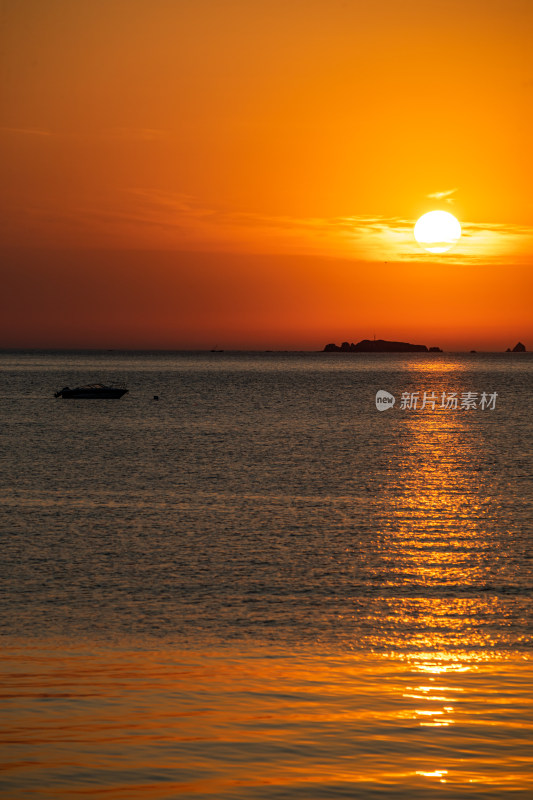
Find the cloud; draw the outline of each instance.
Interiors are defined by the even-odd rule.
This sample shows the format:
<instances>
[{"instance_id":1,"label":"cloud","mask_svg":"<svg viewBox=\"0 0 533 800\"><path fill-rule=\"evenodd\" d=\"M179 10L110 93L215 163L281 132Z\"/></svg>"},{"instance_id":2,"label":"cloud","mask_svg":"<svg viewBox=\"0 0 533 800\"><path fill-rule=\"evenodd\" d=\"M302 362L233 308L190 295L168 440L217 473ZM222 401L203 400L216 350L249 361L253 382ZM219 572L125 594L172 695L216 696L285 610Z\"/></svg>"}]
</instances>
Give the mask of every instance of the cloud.
<instances>
[{"instance_id":1,"label":"cloud","mask_svg":"<svg viewBox=\"0 0 533 800\"><path fill-rule=\"evenodd\" d=\"M427 198L441 200L446 198L446 202L452 202L451 197L454 194L458 191L457 188L445 191L436 192L426 195Z\"/></svg>"},{"instance_id":2,"label":"cloud","mask_svg":"<svg viewBox=\"0 0 533 800\"><path fill-rule=\"evenodd\" d=\"M388 218L377 216L353 216L328 218L276 216L222 209L202 204L199 199L187 194L140 188L124 189L124 201L106 210L84 211L85 217L105 225L109 231L115 226L122 229L125 236L155 238L161 245L210 251L317 255L371 261L399 261L420 260L422 252L413 237L414 221L398 218Z\"/></svg>"},{"instance_id":3,"label":"cloud","mask_svg":"<svg viewBox=\"0 0 533 800\"><path fill-rule=\"evenodd\" d=\"M50 237L67 242L87 245L155 249L282 255L315 255L378 263L444 262L451 264L493 264L510 265L524 262L533 248L533 227L462 221L462 237L451 250L443 254L430 254L420 248L413 236L415 220L396 217L367 216L307 217L277 216L226 209L205 203L189 194L142 187L123 187L77 207L54 211L36 206L16 209L16 217L24 220L23 234L26 239L30 228L34 236L44 240Z\"/></svg>"},{"instance_id":4,"label":"cloud","mask_svg":"<svg viewBox=\"0 0 533 800\"><path fill-rule=\"evenodd\" d=\"M456 193L457 189L449 189L445 192L432 192L432 194L427 194L426 197L428 197L432 200L446 200L447 204L452 202L451 198L452 194Z\"/></svg>"},{"instance_id":5,"label":"cloud","mask_svg":"<svg viewBox=\"0 0 533 800\"><path fill-rule=\"evenodd\" d=\"M119 208L93 211L93 219L105 224L108 229L122 228L126 235L134 237L144 229L146 238L159 240L160 246L181 247L207 251L318 255L374 262L403 262L443 260L451 264L511 264L524 260L524 254L533 250L533 227L462 222L462 238L449 252L437 255L422 250L415 240L413 232L415 220L375 216L351 216L330 218L274 216L227 210L204 205L198 199L186 194L136 188L127 190L128 200Z\"/></svg>"},{"instance_id":6,"label":"cloud","mask_svg":"<svg viewBox=\"0 0 533 800\"><path fill-rule=\"evenodd\" d=\"M1 127L0 132L11 134L27 135L31 136L48 137L53 135L51 131L39 129L31 128L21 128Z\"/></svg>"}]
</instances>

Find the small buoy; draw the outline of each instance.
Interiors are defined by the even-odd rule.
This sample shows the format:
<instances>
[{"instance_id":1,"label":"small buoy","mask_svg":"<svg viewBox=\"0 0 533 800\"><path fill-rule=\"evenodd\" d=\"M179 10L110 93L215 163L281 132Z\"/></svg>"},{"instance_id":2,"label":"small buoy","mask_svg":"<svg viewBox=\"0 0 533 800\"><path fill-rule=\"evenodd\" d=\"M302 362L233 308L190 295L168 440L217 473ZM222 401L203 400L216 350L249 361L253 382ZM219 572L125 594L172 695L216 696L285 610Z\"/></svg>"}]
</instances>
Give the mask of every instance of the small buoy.
<instances>
[{"instance_id":1,"label":"small buoy","mask_svg":"<svg viewBox=\"0 0 533 800\"><path fill-rule=\"evenodd\" d=\"M157 400L155 401L159 400L159 396L158 395L154 395L153 398L153 400Z\"/></svg>"}]
</instances>

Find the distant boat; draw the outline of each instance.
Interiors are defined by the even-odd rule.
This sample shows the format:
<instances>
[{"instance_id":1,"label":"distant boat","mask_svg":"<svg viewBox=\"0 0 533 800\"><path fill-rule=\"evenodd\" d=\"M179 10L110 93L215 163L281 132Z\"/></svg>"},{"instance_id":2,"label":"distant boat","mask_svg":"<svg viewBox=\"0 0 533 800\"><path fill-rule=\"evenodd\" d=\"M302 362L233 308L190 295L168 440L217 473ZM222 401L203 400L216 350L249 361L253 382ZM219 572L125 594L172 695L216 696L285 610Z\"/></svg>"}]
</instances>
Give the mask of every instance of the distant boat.
<instances>
[{"instance_id":1,"label":"distant boat","mask_svg":"<svg viewBox=\"0 0 533 800\"><path fill-rule=\"evenodd\" d=\"M55 393L55 398L72 399L118 399L128 392L127 388L116 386L108 386L97 383L71 389L68 386Z\"/></svg>"},{"instance_id":2,"label":"distant boat","mask_svg":"<svg viewBox=\"0 0 533 800\"><path fill-rule=\"evenodd\" d=\"M215 347L210 350L210 352L215 353L223 353L224 351L224 349L218 349L216 345Z\"/></svg>"}]
</instances>

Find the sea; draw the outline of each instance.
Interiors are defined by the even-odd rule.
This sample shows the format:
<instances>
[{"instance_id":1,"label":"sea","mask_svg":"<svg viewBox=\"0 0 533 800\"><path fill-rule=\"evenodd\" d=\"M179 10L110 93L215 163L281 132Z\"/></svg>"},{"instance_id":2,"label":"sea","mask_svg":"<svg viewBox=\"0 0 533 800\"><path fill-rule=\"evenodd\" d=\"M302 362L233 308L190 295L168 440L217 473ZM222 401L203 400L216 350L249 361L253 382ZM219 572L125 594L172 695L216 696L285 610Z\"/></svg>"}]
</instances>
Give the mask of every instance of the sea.
<instances>
[{"instance_id":1,"label":"sea","mask_svg":"<svg viewBox=\"0 0 533 800\"><path fill-rule=\"evenodd\" d=\"M391 354L240 352L1 351L0 356L0 667L0 796L5 800L185 800L332 800L339 798L516 800L533 797L532 500L532 413L533 359L530 353L433 353ZM55 399L55 391L94 382L127 384L129 392L119 400ZM378 391L393 397L385 406L375 403Z\"/></svg>"}]
</instances>

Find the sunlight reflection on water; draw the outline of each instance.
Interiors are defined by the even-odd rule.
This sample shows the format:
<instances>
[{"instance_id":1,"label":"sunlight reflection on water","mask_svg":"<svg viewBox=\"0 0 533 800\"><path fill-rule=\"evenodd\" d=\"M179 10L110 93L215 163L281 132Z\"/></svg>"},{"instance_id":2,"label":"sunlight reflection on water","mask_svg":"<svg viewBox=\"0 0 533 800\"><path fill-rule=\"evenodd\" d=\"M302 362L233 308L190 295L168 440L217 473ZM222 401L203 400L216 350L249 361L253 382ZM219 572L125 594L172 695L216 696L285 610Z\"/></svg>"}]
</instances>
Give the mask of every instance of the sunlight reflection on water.
<instances>
[{"instance_id":1,"label":"sunlight reflection on water","mask_svg":"<svg viewBox=\"0 0 533 800\"><path fill-rule=\"evenodd\" d=\"M302 651L290 654L255 651L179 652L175 650L92 652L57 642L51 650L18 649L5 660L1 743L5 761L2 784L7 797L22 798L30 791L37 798L72 796L78 791L95 797L101 791L115 800L130 797L196 797L237 798L369 796L386 790L392 796L425 796L427 784L445 777L451 796L459 797L471 783L477 785L480 797L499 797L511 790L521 797L533 789L533 777L528 769L532 726L527 686L531 687L531 661L442 653L373 657L357 654L334 656ZM22 773L24 789L17 789Z\"/></svg>"}]
</instances>

